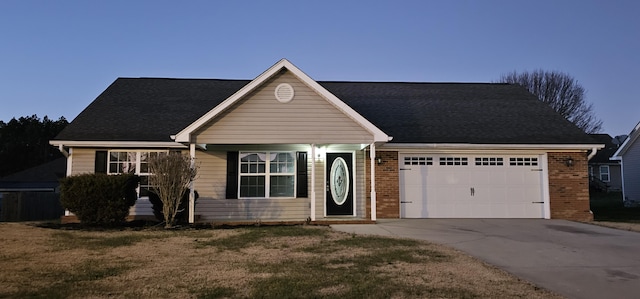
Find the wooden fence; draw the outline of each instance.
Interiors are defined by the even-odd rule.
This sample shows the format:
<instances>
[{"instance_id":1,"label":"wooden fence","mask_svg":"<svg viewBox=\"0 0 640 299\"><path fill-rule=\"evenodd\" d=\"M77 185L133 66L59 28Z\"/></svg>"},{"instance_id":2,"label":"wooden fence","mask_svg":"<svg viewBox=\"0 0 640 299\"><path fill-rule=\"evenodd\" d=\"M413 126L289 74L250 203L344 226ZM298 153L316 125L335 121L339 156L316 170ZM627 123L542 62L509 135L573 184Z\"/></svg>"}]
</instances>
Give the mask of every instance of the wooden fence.
<instances>
[{"instance_id":1,"label":"wooden fence","mask_svg":"<svg viewBox=\"0 0 640 299\"><path fill-rule=\"evenodd\" d=\"M58 193L50 192L7 192L2 194L0 206L0 221L33 221L59 219L64 214L64 210L61 206Z\"/></svg>"}]
</instances>

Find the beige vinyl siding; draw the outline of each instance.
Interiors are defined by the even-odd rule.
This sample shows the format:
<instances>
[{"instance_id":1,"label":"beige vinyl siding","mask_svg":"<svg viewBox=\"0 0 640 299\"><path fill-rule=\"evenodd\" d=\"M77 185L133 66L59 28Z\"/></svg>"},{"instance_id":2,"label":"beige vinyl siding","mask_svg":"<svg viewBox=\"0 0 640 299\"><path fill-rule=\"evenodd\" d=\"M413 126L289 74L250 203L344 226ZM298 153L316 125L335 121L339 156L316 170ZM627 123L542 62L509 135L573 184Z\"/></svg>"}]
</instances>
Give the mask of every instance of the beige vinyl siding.
<instances>
[{"instance_id":1,"label":"beige vinyl siding","mask_svg":"<svg viewBox=\"0 0 640 299\"><path fill-rule=\"evenodd\" d=\"M143 197L145 198L139 198L137 199L135 205L130 208L129 212L129 216L153 216L153 206L147 197Z\"/></svg>"},{"instance_id":2,"label":"beige vinyl siding","mask_svg":"<svg viewBox=\"0 0 640 299\"><path fill-rule=\"evenodd\" d=\"M372 143L373 135L367 131L302 82L289 72L285 72L275 76L243 99L199 130L194 134L197 143L224 144L263 144L286 143L324 144L335 143ZM290 83L295 90L295 97L288 103L281 103L275 99L274 91L279 83Z\"/></svg>"},{"instance_id":3,"label":"beige vinyl siding","mask_svg":"<svg viewBox=\"0 0 640 299\"><path fill-rule=\"evenodd\" d=\"M194 182L194 188L198 193L201 198L224 199L226 190L226 152L222 151L196 151L196 165L198 166L196 179ZM197 204L201 203L199 198Z\"/></svg>"},{"instance_id":4,"label":"beige vinyl siding","mask_svg":"<svg viewBox=\"0 0 640 299\"><path fill-rule=\"evenodd\" d=\"M196 162L199 166L197 180L193 183L200 196L196 203L196 215L199 215L199 221L220 221L224 220L255 221L303 221L310 216L310 202L308 198L266 199L226 199L226 151L216 150L217 151L196 152ZM295 149L287 147L279 150L299 150L299 146ZM310 156L307 166L310 170L311 157Z\"/></svg>"},{"instance_id":5,"label":"beige vinyl siding","mask_svg":"<svg viewBox=\"0 0 640 299\"><path fill-rule=\"evenodd\" d=\"M72 153L71 158L71 175L76 175L86 173L95 173L95 149L81 148L73 148L71 152Z\"/></svg>"}]
</instances>

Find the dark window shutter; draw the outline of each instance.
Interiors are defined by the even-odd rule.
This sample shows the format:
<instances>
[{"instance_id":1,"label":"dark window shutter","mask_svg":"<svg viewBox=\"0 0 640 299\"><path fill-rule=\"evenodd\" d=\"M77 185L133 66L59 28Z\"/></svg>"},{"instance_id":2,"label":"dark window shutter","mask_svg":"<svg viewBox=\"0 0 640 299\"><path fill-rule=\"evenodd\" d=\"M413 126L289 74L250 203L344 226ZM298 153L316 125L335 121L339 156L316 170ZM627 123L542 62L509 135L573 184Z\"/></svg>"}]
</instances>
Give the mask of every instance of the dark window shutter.
<instances>
[{"instance_id":1,"label":"dark window shutter","mask_svg":"<svg viewBox=\"0 0 640 299\"><path fill-rule=\"evenodd\" d=\"M237 190L238 192L238 164L239 152L227 152L227 172L226 195L226 199L237 199L238 197Z\"/></svg>"},{"instance_id":2,"label":"dark window shutter","mask_svg":"<svg viewBox=\"0 0 640 299\"><path fill-rule=\"evenodd\" d=\"M296 190L297 188L296 197L308 197L308 186L307 163L307 152L297 152L297 162L296 169L297 167L296 180L297 183Z\"/></svg>"},{"instance_id":3,"label":"dark window shutter","mask_svg":"<svg viewBox=\"0 0 640 299\"><path fill-rule=\"evenodd\" d=\"M107 158L108 152L106 151L96 151L95 154L95 167L94 169L95 173L107 173Z\"/></svg>"}]
</instances>

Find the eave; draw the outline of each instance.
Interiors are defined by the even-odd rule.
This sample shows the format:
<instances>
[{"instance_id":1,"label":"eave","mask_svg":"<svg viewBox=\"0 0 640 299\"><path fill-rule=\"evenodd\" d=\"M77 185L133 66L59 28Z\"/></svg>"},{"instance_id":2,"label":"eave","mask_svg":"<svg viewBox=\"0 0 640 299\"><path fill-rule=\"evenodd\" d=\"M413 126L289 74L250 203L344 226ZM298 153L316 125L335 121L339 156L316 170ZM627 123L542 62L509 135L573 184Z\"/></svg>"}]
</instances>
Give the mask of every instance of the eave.
<instances>
[{"instance_id":1,"label":"eave","mask_svg":"<svg viewBox=\"0 0 640 299\"><path fill-rule=\"evenodd\" d=\"M562 151L566 152L579 150L580 151L597 150L605 147L605 144L479 144L457 143L387 143L378 147L381 149L406 150L414 150L418 149L425 150L459 151L480 150L496 150L549 151Z\"/></svg>"},{"instance_id":2,"label":"eave","mask_svg":"<svg viewBox=\"0 0 640 299\"><path fill-rule=\"evenodd\" d=\"M172 142L163 142L141 141L84 141L62 140L52 140L48 143L54 146L75 147L79 147L122 148L174 148L185 149L189 147L180 143Z\"/></svg>"}]
</instances>

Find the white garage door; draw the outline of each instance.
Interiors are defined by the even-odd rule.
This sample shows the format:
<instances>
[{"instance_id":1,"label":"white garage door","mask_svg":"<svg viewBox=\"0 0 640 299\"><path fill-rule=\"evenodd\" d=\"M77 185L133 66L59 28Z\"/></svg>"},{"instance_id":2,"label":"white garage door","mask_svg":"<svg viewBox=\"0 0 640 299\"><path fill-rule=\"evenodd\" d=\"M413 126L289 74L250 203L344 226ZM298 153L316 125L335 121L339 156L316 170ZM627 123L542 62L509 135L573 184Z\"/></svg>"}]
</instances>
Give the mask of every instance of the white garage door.
<instances>
[{"instance_id":1,"label":"white garage door","mask_svg":"<svg viewBox=\"0 0 640 299\"><path fill-rule=\"evenodd\" d=\"M400 205L402 218L543 218L544 206L542 192L542 167L537 156L460 155L400 154Z\"/></svg>"}]
</instances>

